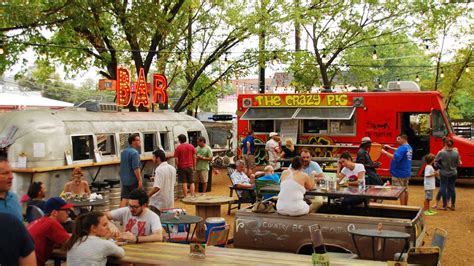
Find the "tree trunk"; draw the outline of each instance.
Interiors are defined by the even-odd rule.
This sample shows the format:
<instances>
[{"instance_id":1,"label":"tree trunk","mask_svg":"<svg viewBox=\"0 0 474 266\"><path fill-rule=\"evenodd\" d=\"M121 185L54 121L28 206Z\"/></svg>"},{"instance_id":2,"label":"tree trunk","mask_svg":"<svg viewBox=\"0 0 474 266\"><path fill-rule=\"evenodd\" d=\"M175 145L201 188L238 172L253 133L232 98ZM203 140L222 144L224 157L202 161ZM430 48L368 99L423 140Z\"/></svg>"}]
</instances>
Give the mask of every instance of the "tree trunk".
<instances>
[{"instance_id":1,"label":"tree trunk","mask_svg":"<svg viewBox=\"0 0 474 266\"><path fill-rule=\"evenodd\" d=\"M299 17L298 15L295 19L294 23L295 31L295 51L300 51L301 49L301 29L299 21ZM300 2L300 0L295 0L294 3L296 9L298 13L296 14L299 14Z\"/></svg>"},{"instance_id":2,"label":"tree trunk","mask_svg":"<svg viewBox=\"0 0 474 266\"><path fill-rule=\"evenodd\" d=\"M263 18L259 29L260 30L259 39L259 93L265 93L265 60L266 55L265 52L265 39L266 33L265 28L266 24ZM266 7L265 0L261 0L261 4L260 8L261 12L265 12L266 11Z\"/></svg>"}]
</instances>

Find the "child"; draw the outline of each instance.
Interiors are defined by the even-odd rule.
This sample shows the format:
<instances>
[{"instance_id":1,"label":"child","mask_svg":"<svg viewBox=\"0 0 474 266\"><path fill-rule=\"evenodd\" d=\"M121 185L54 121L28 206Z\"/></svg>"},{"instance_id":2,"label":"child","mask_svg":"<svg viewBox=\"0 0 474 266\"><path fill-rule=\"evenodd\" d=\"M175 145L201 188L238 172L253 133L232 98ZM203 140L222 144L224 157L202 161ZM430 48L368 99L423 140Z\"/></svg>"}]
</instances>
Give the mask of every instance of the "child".
<instances>
[{"instance_id":1,"label":"child","mask_svg":"<svg viewBox=\"0 0 474 266\"><path fill-rule=\"evenodd\" d=\"M72 235L66 244L67 256L67 264L72 266L77 265L106 265L108 256L123 257L125 254L124 249L118 246L111 241L101 238L107 236L110 234L107 217L102 212L90 212L85 214L78 216L75 221Z\"/></svg>"},{"instance_id":2,"label":"child","mask_svg":"<svg viewBox=\"0 0 474 266\"><path fill-rule=\"evenodd\" d=\"M436 212L430 209L430 200L432 200L433 196L433 192L435 189L435 178L438 174L438 173L433 167L433 165L435 157L433 154L428 154L425 158L426 166L424 172L424 187L425 193L424 210L425 210L424 214L429 216L437 214L436 213Z\"/></svg>"}]
</instances>

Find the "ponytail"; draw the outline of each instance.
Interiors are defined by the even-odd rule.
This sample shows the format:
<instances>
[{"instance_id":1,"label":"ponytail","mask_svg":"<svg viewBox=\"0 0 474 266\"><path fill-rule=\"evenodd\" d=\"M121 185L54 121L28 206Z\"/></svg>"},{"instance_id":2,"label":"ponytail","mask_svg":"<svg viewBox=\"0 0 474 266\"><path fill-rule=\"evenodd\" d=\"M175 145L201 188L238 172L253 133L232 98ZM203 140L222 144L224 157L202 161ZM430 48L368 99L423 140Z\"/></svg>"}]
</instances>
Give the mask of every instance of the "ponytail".
<instances>
[{"instance_id":1,"label":"ponytail","mask_svg":"<svg viewBox=\"0 0 474 266\"><path fill-rule=\"evenodd\" d=\"M100 212L90 212L85 214L79 215L76 219L73 226L72 235L65 245L65 248L68 252L77 242L81 243L88 239L87 238L93 225L97 226L99 224L100 218L104 216L104 213Z\"/></svg>"}]
</instances>

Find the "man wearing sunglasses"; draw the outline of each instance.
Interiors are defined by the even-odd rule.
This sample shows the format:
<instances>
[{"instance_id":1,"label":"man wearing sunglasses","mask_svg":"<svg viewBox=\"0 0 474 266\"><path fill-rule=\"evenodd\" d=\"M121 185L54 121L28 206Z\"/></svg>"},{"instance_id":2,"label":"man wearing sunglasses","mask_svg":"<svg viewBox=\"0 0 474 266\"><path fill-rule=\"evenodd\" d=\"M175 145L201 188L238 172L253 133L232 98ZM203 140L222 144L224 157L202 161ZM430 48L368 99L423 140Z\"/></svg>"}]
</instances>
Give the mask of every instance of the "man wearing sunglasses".
<instances>
[{"instance_id":1,"label":"man wearing sunglasses","mask_svg":"<svg viewBox=\"0 0 474 266\"><path fill-rule=\"evenodd\" d=\"M135 189L131 191L127 207L120 208L106 213L108 219L121 222L125 231L120 235L119 239L126 241L129 243L156 242L162 242L162 225L159 216L148 208L148 201L149 199L147 193L141 189Z\"/></svg>"},{"instance_id":2,"label":"man wearing sunglasses","mask_svg":"<svg viewBox=\"0 0 474 266\"><path fill-rule=\"evenodd\" d=\"M71 237L61 224L65 223L69 217L69 210L75 205L66 203L61 197L52 197L45 202L45 216L29 224L27 228L31 236L35 243L35 248L37 261L37 265L45 265L45 263L49 258L54 248L62 245Z\"/></svg>"}]
</instances>

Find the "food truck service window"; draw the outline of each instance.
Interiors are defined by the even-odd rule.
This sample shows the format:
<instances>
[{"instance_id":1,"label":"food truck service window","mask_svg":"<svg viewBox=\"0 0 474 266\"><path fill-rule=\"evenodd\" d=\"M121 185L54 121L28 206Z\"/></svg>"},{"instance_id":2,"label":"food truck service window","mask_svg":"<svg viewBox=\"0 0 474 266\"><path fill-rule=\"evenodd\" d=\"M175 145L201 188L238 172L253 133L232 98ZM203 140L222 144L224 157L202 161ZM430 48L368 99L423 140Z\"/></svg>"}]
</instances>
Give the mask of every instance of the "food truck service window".
<instances>
[{"instance_id":1,"label":"food truck service window","mask_svg":"<svg viewBox=\"0 0 474 266\"><path fill-rule=\"evenodd\" d=\"M98 149L101 153L102 156L107 155L113 155L117 154L116 151L116 146L114 134L97 134L96 136Z\"/></svg>"},{"instance_id":2,"label":"food truck service window","mask_svg":"<svg viewBox=\"0 0 474 266\"><path fill-rule=\"evenodd\" d=\"M274 130L274 120L251 120L250 123L250 127L254 132L259 133L266 133L273 132Z\"/></svg>"},{"instance_id":3,"label":"food truck service window","mask_svg":"<svg viewBox=\"0 0 474 266\"><path fill-rule=\"evenodd\" d=\"M296 113L294 118L302 120L302 130L303 134L312 134L335 135L344 135L355 134L355 115L354 117L355 107L320 107L318 108L302 108Z\"/></svg>"},{"instance_id":4,"label":"food truck service window","mask_svg":"<svg viewBox=\"0 0 474 266\"><path fill-rule=\"evenodd\" d=\"M144 152L152 152L158 147L157 142L156 133L144 133L144 141L143 139L144 147Z\"/></svg>"},{"instance_id":5,"label":"food truck service window","mask_svg":"<svg viewBox=\"0 0 474 266\"><path fill-rule=\"evenodd\" d=\"M160 138L161 148L165 151L170 151L169 140L169 134L166 132L160 132Z\"/></svg>"},{"instance_id":6,"label":"food truck service window","mask_svg":"<svg viewBox=\"0 0 474 266\"><path fill-rule=\"evenodd\" d=\"M85 135L81 136L71 136L73 151L73 161L75 161L93 159L94 155L94 149L93 136L91 135Z\"/></svg>"}]
</instances>

